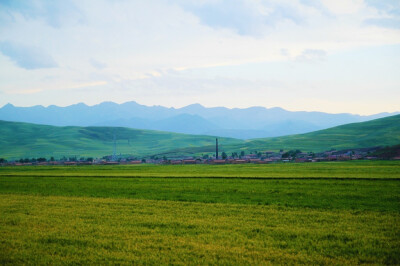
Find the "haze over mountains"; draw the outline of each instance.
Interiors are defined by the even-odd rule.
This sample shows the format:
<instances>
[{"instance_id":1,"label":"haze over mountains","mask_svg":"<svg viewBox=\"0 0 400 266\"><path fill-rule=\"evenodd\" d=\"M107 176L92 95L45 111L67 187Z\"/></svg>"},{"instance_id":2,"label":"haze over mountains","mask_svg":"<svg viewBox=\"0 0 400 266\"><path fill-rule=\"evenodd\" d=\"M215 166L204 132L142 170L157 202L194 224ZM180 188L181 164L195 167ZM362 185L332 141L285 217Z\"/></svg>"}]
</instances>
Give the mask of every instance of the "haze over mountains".
<instances>
[{"instance_id":1,"label":"haze over mountains","mask_svg":"<svg viewBox=\"0 0 400 266\"><path fill-rule=\"evenodd\" d=\"M349 123L367 121L400 113L381 113L368 116L364 116L344 113L334 114L319 112L291 112L278 107L270 108L261 107L239 108L212 107L208 108L196 103L180 108L169 108L161 106L145 106L132 101L121 104L110 102L104 102L98 105L90 106L81 103L64 107L60 107L52 105L47 107L40 106L26 107L18 107L8 104L0 108L0 120L14 121L59 126L114 126L165 131L190 134L207 135L245 139L282 136L309 132Z\"/></svg>"}]
</instances>

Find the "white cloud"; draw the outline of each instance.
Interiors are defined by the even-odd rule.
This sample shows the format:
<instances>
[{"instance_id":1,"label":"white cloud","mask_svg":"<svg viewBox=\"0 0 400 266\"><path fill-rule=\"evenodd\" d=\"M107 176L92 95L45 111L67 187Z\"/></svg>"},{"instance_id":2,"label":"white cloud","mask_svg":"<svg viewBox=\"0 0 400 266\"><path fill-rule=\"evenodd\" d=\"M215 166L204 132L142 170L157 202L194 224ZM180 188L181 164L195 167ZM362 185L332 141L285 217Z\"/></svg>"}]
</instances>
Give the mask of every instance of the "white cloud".
<instances>
[{"instance_id":1,"label":"white cloud","mask_svg":"<svg viewBox=\"0 0 400 266\"><path fill-rule=\"evenodd\" d=\"M313 62L322 61L326 59L327 54L324 50L314 49L305 49L300 55L296 57L296 61L301 62Z\"/></svg>"},{"instance_id":2,"label":"white cloud","mask_svg":"<svg viewBox=\"0 0 400 266\"><path fill-rule=\"evenodd\" d=\"M107 68L107 64L97 61L96 59L90 58L90 61L89 61L91 65L97 69L99 69L100 70L105 68L106 66Z\"/></svg>"},{"instance_id":3,"label":"white cloud","mask_svg":"<svg viewBox=\"0 0 400 266\"><path fill-rule=\"evenodd\" d=\"M363 8L365 7L364 5L364 1L362 0L321 0L324 6L328 8L332 13L337 15L346 14L354 14L358 12Z\"/></svg>"},{"instance_id":4,"label":"white cloud","mask_svg":"<svg viewBox=\"0 0 400 266\"><path fill-rule=\"evenodd\" d=\"M5 42L0 42L0 52L9 58L22 68L32 70L30 69L49 68L57 67L57 64L52 57L43 50L37 47L20 44L7 41L3 41Z\"/></svg>"},{"instance_id":5,"label":"white cloud","mask_svg":"<svg viewBox=\"0 0 400 266\"><path fill-rule=\"evenodd\" d=\"M389 28L365 26L369 19L386 19L394 9L387 8L383 11L362 1L280 1L276 0L232 1L193 1L151 0L147 1L69 0L59 1L35 1L27 3L17 1L15 5L0 7L0 42L22 44L26 47L36 47L39 55L28 63L6 54L0 55L0 59L8 56L11 60L0 60L0 91L5 94L0 103L5 103L12 98L6 98L13 93L34 92L40 89L43 93L47 92L48 101L56 100L50 91L66 91L80 84L95 84L100 81L106 83L90 87L90 93L84 94L84 85L79 95L82 101L118 99L134 100L140 98L147 101L143 95L152 95L153 102L161 104L168 95L174 95L172 103L178 105L193 102L198 98L212 102L213 95L207 96L208 89L221 96L232 90L234 96L252 103L257 102L256 95L247 95L247 91L261 91L270 80L263 71L254 71L252 78L244 77L246 65L267 62L285 63L284 71L289 70L294 59L300 66L304 62L322 62L341 52L367 47L400 44L400 32L398 28ZM239 70L235 79L225 73L220 76L213 72L217 66L222 67L236 66ZM232 97L225 97L226 105L237 101ZM296 83L290 76L283 82ZM57 65L57 68L36 68ZM94 97L93 88L99 89ZM25 69L34 69L34 74ZM116 95L110 95L109 91L114 91ZM66 102L68 97L60 98ZM270 96L277 91L271 90Z\"/></svg>"}]
</instances>

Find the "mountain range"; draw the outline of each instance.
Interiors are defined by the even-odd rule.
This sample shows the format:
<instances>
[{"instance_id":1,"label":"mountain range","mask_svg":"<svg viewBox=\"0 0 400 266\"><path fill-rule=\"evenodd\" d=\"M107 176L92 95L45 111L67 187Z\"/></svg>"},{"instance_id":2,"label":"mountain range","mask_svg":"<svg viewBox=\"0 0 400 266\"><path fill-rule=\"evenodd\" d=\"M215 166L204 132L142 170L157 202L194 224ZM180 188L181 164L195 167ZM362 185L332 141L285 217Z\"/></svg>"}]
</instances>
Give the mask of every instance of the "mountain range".
<instances>
[{"instance_id":1,"label":"mountain range","mask_svg":"<svg viewBox=\"0 0 400 266\"><path fill-rule=\"evenodd\" d=\"M272 137L305 133L350 123L361 122L397 114L400 113L382 113L366 116L345 113L333 114L320 112L290 111L278 107L270 108L261 107L239 108L214 107L208 108L196 103L180 108L169 108L161 106L145 106L132 101L121 104L106 102L91 106L81 103L63 107L53 105L46 107L42 106L20 107L8 104L0 108L0 120L22 122L58 126L107 126L166 131L170 132L201 135L207 135L245 139Z\"/></svg>"}]
</instances>

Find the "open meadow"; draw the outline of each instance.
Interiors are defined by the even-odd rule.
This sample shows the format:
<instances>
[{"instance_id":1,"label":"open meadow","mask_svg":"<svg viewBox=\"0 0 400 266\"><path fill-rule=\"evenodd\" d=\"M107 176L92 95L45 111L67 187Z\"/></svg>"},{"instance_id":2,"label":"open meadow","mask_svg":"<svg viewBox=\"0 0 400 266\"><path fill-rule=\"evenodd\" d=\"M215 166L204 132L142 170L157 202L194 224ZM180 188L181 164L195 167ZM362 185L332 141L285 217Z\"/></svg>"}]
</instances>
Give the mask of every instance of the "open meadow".
<instances>
[{"instance_id":1,"label":"open meadow","mask_svg":"<svg viewBox=\"0 0 400 266\"><path fill-rule=\"evenodd\" d=\"M254 165L173 165L66 166L0 167L0 264L242 264L400 264L400 161L357 161L348 162Z\"/></svg>"}]
</instances>

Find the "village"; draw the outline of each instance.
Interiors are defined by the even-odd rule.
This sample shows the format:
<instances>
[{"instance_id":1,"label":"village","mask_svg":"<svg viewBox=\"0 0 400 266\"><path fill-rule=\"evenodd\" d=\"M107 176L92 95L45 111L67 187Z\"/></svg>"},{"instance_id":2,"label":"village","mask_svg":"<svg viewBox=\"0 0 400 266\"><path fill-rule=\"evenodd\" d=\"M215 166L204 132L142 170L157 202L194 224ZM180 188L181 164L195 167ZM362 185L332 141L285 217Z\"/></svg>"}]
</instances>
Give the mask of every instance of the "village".
<instances>
[{"instance_id":1,"label":"village","mask_svg":"<svg viewBox=\"0 0 400 266\"><path fill-rule=\"evenodd\" d=\"M44 158L21 159L13 161L6 161L0 157L0 166L17 166L40 165L119 165L142 164L178 165L199 164L219 165L224 164L245 164L249 163L258 164L281 163L308 163L332 161L367 160L376 160L381 158L374 156L374 152L379 151L379 147L336 151L338 150L332 150L319 153L307 152L302 152L299 150L289 150L254 152L246 155L243 150L239 153L235 152L228 156L224 151L219 157L218 153L209 156L208 154L195 157L193 156L169 158L165 156L160 158L157 156L151 156L147 158L125 157L121 155L118 156L112 155L101 158L91 158L63 157L57 160L52 157L48 160ZM399 160L400 157L395 157L391 159Z\"/></svg>"}]
</instances>

